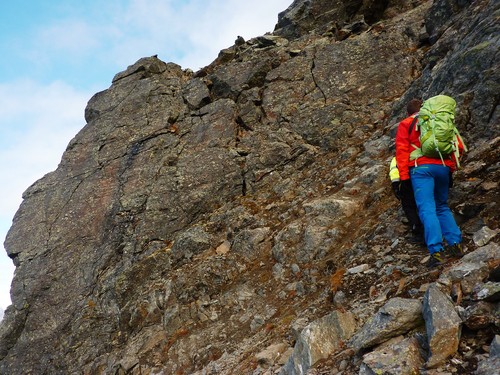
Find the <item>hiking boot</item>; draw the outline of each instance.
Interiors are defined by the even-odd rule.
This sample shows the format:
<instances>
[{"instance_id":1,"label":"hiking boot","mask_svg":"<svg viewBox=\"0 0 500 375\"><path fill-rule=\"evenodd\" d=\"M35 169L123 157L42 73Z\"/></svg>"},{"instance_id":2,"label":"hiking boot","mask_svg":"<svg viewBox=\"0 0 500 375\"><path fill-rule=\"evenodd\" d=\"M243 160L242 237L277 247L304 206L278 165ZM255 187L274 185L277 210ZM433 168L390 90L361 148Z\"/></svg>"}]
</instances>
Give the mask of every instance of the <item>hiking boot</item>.
<instances>
[{"instance_id":1,"label":"hiking boot","mask_svg":"<svg viewBox=\"0 0 500 375\"><path fill-rule=\"evenodd\" d=\"M427 265L428 268L434 268L443 265L443 261L441 252L436 252L431 254L428 262Z\"/></svg>"},{"instance_id":2,"label":"hiking boot","mask_svg":"<svg viewBox=\"0 0 500 375\"><path fill-rule=\"evenodd\" d=\"M408 238L408 242L412 244L423 245L425 245L425 241L423 237L424 236L413 234L412 236Z\"/></svg>"},{"instance_id":3,"label":"hiking boot","mask_svg":"<svg viewBox=\"0 0 500 375\"><path fill-rule=\"evenodd\" d=\"M463 257L464 253L463 248L461 243L455 243L457 244L446 246L445 249L444 249L447 256L453 258L459 258Z\"/></svg>"},{"instance_id":4,"label":"hiking boot","mask_svg":"<svg viewBox=\"0 0 500 375\"><path fill-rule=\"evenodd\" d=\"M413 224L411 228L411 237L409 238L409 242L413 244L416 244L425 245L425 241L423 229L421 225Z\"/></svg>"}]
</instances>

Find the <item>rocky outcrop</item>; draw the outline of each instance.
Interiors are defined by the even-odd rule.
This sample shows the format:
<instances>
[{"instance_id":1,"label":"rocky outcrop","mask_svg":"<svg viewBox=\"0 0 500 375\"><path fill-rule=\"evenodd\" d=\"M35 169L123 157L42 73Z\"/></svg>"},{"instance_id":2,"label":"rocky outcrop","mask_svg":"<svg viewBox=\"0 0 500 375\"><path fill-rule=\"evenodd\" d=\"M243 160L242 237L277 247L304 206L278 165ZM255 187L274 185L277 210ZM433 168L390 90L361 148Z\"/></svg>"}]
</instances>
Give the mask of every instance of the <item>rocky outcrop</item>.
<instances>
[{"instance_id":1,"label":"rocky outcrop","mask_svg":"<svg viewBox=\"0 0 500 375\"><path fill-rule=\"evenodd\" d=\"M382 1L368 0L328 1L329 0L294 0L292 4L284 11L279 14L278 21L274 33L285 37L289 39L294 39L305 35L310 32L331 33L338 38L346 38L346 33L364 30L377 22L413 8L416 4L403 0L386 0Z\"/></svg>"},{"instance_id":2,"label":"rocky outcrop","mask_svg":"<svg viewBox=\"0 0 500 375\"><path fill-rule=\"evenodd\" d=\"M58 168L28 188L4 244L17 267L11 291L13 303L0 326L0 373L52 374L219 374L338 370L351 374L378 369L395 373L410 372L431 358L435 367L449 366L471 372L494 367L496 356L486 353L498 328L498 228L500 123L499 118L498 1L348 1L296 0L281 16L274 33L239 42L221 52L212 64L194 73L152 57L141 59L113 78L110 88L91 97L85 112L86 126L71 140ZM470 150L455 178L450 200L462 228L467 255L461 261L450 261L442 272L425 269L425 250L409 242L386 177L393 146L393 134L408 99L444 93L453 96L458 102L457 124ZM461 319L458 346L442 357L434 343L434 298L428 298L433 328L424 331L419 313L397 325L375 324L384 328L377 337L358 339L371 322L399 316L387 307L403 302L416 306L434 281ZM388 363L386 352L402 359L399 364Z\"/></svg>"}]
</instances>

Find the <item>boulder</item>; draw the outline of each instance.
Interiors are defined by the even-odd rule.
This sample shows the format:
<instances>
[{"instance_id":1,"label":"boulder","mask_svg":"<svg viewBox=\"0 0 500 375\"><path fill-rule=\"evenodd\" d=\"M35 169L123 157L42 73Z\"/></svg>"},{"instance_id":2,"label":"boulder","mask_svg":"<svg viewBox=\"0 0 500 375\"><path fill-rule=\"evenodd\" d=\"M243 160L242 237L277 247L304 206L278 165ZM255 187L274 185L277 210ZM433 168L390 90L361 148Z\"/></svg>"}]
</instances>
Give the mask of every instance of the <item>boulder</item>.
<instances>
[{"instance_id":1,"label":"boulder","mask_svg":"<svg viewBox=\"0 0 500 375\"><path fill-rule=\"evenodd\" d=\"M496 334L490 346L489 356L490 357L486 359L479 362L477 369L475 372L476 375L500 375L500 336Z\"/></svg>"},{"instance_id":2,"label":"boulder","mask_svg":"<svg viewBox=\"0 0 500 375\"><path fill-rule=\"evenodd\" d=\"M306 374L307 370L313 366L319 361L326 358L340 349L345 341L349 339L355 331L356 323L353 315L348 312L334 311L328 315L311 323L303 329L295 345L293 353L281 372L284 375L301 375Z\"/></svg>"},{"instance_id":3,"label":"boulder","mask_svg":"<svg viewBox=\"0 0 500 375\"><path fill-rule=\"evenodd\" d=\"M486 226L483 226L482 228L475 233L474 232L473 239L474 243L478 246L483 246L487 244L493 238L497 235L500 231L499 229L493 230Z\"/></svg>"},{"instance_id":4,"label":"boulder","mask_svg":"<svg viewBox=\"0 0 500 375\"><path fill-rule=\"evenodd\" d=\"M498 316L498 310L493 303L484 302L483 300L469 306L460 314L462 318L464 323L469 329L476 330L482 329L486 328L491 325L495 325L500 326L500 316Z\"/></svg>"},{"instance_id":5,"label":"boulder","mask_svg":"<svg viewBox=\"0 0 500 375\"><path fill-rule=\"evenodd\" d=\"M490 302L496 302L500 301L500 282L487 282L477 287L474 292L474 296L476 300L484 300Z\"/></svg>"},{"instance_id":6,"label":"boulder","mask_svg":"<svg viewBox=\"0 0 500 375\"><path fill-rule=\"evenodd\" d=\"M484 283L492 271L492 267L495 267L497 260L500 259L500 245L494 242L492 242L473 251L466 254L461 258L460 262L448 269L444 270L440 277L441 281L449 280L451 283L460 282L464 294L471 294L476 286L477 288Z\"/></svg>"},{"instance_id":7,"label":"boulder","mask_svg":"<svg viewBox=\"0 0 500 375\"><path fill-rule=\"evenodd\" d=\"M259 365L265 368L269 367L276 363L289 348L286 343L277 343L269 346L262 351L256 354L255 357Z\"/></svg>"},{"instance_id":8,"label":"boulder","mask_svg":"<svg viewBox=\"0 0 500 375\"><path fill-rule=\"evenodd\" d=\"M419 373L424 361L420 353L420 346L418 340L414 337L404 339L402 337L394 341L389 342L378 347L373 351L364 355L362 364L360 374L376 374L411 375Z\"/></svg>"},{"instance_id":9,"label":"boulder","mask_svg":"<svg viewBox=\"0 0 500 375\"><path fill-rule=\"evenodd\" d=\"M423 314L428 338L429 354L426 364L427 368L434 368L440 365L450 356L457 352L461 333L461 320L450 298L441 291L434 282L428 289L424 296L423 305Z\"/></svg>"},{"instance_id":10,"label":"boulder","mask_svg":"<svg viewBox=\"0 0 500 375\"><path fill-rule=\"evenodd\" d=\"M389 300L359 331L358 330L349 342L349 345L356 350L373 347L375 345L383 342L391 338L407 332L423 323L422 316L422 305L420 301L411 299L406 299L397 297Z\"/></svg>"}]
</instances>

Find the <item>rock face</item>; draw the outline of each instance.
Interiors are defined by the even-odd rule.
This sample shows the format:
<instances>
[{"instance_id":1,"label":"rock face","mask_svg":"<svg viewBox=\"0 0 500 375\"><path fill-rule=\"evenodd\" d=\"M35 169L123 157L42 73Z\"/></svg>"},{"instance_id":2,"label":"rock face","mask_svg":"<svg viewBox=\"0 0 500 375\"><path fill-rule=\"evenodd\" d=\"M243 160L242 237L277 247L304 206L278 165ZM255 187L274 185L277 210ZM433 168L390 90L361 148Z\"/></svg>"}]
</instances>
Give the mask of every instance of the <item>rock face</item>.
<instances>
[{"instance_id":1,"label":"rock face","mask_svg":"<svg viewBox=\"0 0 500 375\"><path fill-rule=\"evenodd\" d=\"M275 32L223 49L213 63L194 74L155 57L142 58L114 77L110 88L91 97L85 112L86 125L69 144L58 168L28 188L4 244L17 268L11 291L13 303L0 326L0 374L253 374L268 371L292 371L327 365L354 375L363 363L354 351L367 350L393 334L349 350L348 341L353 331L320 323L341 321L330 317L355 317L362 328L383 305L413 299L420 304L427 283L437 280L463 309L467 329L478 330L468 337L465 331L455 353L470 372L493 365L481 349L490 345L498 328L498 302L493 288L498 285L500 119L497 94L500 92L498 1L355 1L297 0L280 16ZM392 157L393 137L398 121L405 116L406 101L445 93L458 100L457 126L471 149L455 177L450 199L463 231L468 255L441 274L427 271L421 263L426 251L409 243L388 183L388 160ZM409 353L415 359L403 370L410 371L424 362L416 356L416 341L410 333L399 343L387 344L400 357ZM365 367L404 371L386 362L378 348L365 358ZM314 326L314 337L336 337L313 345L301 333ZM288 345L293 370L283 357L283 341Z\"/></svg>"}]
</instances>

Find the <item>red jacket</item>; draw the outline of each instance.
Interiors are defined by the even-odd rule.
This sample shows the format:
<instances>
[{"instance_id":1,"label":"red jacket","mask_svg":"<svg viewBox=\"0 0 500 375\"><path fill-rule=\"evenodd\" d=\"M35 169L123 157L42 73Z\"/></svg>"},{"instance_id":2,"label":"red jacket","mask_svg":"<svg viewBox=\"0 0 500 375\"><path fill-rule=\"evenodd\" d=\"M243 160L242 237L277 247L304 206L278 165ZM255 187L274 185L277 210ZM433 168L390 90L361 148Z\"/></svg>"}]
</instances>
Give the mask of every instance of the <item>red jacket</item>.
<instances>
[{"instance_id":1,"label":"red jacket","mask_svg":"<svg viewBox=\"0 0 500 375\"><path fill-rule=\"evenodd\" d=\"M415 149L412 144L420 148L420 132L416 130L416 124L412 127L412 131L409 133L409 128L416 114L416 113L400 122L397 130L395 143L396 149L396 160L400 175L400 180L406 180L410 179L409 168L417 165L428 164L442 164L442 160L439 158L432 158L423 156L415 160L410 160L410 153ZM450 167L452 172L456 170L456 161L452 158L445 158L444 161L446 166ZM461 153L463 149L463 146L459 139L459 147Z\"/></svg>"}]
</instances>

